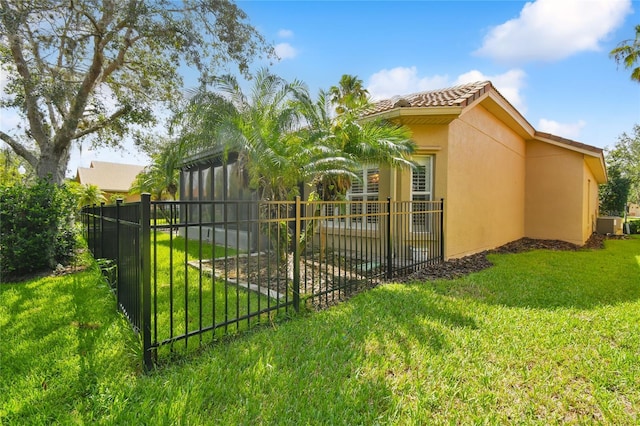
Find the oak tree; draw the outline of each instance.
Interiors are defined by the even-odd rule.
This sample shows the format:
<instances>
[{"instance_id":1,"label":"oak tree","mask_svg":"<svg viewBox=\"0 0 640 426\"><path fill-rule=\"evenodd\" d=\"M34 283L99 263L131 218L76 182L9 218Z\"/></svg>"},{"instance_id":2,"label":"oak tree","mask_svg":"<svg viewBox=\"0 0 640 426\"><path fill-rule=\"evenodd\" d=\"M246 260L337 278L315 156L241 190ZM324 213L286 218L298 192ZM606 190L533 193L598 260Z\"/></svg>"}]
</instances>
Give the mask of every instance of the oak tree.
<instances>
[{"instance_id":1,"label":"oak tree","mask_svg":"<svg viewBox=\"0 0 640 426\"><path fill-rule=\"evenodd\" d=\"M88 141L94 145L117 145L127 136L135 136L153 127L158 116L177 104L180 99L183 80L181 73L186 69L196 70L202 82L207 81L223 66L234 62L245 76L253 59L272 55L273 50L248 22L246 14L229 0L56 0L0 0L0 71L7 79L0 105L3 111L15 110L23 120L17 129L0 132L0 138L29 163L40 177L49 177L55 182L62 182L73 144Z\"/></svg>"}]
</instances>

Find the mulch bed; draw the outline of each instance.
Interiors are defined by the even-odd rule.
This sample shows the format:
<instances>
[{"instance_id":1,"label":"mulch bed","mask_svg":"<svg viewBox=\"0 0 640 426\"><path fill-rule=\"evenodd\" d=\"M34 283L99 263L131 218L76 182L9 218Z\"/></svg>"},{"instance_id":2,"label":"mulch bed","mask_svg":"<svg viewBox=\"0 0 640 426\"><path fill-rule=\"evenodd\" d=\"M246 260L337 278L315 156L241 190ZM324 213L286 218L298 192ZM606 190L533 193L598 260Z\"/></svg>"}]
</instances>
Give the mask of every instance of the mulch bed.
<instances>
[{"instance_id":1,"label":"mulch bed","mask_svg":"<svg viewBox=\"0 0 640 426\"><path fill-rule=\"evenodd\" d=\"M625 235L619 236L613 235L607 236L594 233L584 245L580 246L567 242L555 240L543 240L524 238L508 243L500 247L494 249L481 252L461 258L449 260L439 264L430 265L400 280L404 282L413 281L419 281L439 279L455 279L494 266L485 256L495 253L499 254L518 253L539 249L570 251L575 251L581 249L600 249L604 247L604 240L608 238L613 239L626 239Z\"/></svg>"}]
</instances>

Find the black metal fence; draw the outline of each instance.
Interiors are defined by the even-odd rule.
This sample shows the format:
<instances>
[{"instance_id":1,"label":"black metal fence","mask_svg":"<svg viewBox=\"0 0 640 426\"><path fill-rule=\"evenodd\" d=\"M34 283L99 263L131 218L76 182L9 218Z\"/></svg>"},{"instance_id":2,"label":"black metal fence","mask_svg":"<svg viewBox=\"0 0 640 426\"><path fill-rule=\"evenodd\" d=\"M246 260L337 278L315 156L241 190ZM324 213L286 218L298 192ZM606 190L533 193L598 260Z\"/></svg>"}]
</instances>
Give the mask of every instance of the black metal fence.
<instances>
[{"instance_id":1,"label":"black metal fence","mask_svg":"<svg viewBox=\"0 0 640 426\"><path fill-rule=\"evenodd\" d=\"M85 236L95 258L100 259L112 276L111 283L119 307L142 338L145 369L150 369L162 354L195 346L271 321L276 317L308 307L316 308L333 304L362 289L372 287L383 281L412 272L429 264L443 262L443 200L404 202L388 200L384 201L304 202L299 199L289 202L225 201L151 201L145 193L141 202L85 207L82 212Z\"/></svg>"}]
</instances>

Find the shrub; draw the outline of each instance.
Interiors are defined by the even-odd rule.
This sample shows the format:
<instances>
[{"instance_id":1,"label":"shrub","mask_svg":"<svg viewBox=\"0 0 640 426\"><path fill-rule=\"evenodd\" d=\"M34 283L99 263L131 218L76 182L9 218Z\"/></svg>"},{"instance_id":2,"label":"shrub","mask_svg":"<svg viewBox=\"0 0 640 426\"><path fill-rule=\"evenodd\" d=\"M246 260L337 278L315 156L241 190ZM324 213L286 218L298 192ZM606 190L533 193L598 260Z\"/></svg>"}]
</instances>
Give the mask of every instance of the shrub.
<instances>
[{"instance_id":1,"label":"shrub","mask_svg":"<svg viewBox=\"0 0 640 426\"><path fill-rule=\"evenodd\" d=\"M39 180L30 186L20 184L9 186L0 186L0 274L5 278L13 278L28 273L55 268L57 264L66 264L73 258L77 242L77 234L75 224L75 212L76 198L66 186L57 186L45 180Z\"/></svg>"},{"instance_id":2,"label":"shrub","mask_svg":"<svg viewBox=\"0 0 640 426\"><path fill-rule=\"evenodd\" d=\"M640 220L631 220L627 223L629 224L629 228L630 234L636 234L640 233Z\"/></svg>"}]
</instances>

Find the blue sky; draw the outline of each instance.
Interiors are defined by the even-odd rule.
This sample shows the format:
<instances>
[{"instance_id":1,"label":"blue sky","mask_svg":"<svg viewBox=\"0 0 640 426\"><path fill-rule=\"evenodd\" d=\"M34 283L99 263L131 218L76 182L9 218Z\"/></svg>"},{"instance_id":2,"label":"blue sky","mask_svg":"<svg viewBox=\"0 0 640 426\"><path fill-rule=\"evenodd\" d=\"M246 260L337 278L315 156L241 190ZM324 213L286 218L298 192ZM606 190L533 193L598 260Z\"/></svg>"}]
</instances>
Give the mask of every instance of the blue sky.
<instances>
[{"instance_id":1,"label":"blue sky","mask_svg":"<svg viewBox=\"0 0 640 426\"><path fill-rule=\"evenodd\" d=\"M238 1L238 5L248 14L249 20L279 52L281 60L270 67L273 72L288 80L299 79L307 84L312 93L337 84L342 74L358 75L374 97L381 98L446 87L478 80L491 80L496 88L513 104L536 129L603 148L615 144L621 132L631 133L634 123L640 123L640 84L629 79L630 71L617 66L607 53L621 41L635 37L634 26L640 23L640 1L612 0L464 1ZM143 164L148 160L129 148L127 152L107 150L92 151L85 148L81 154L75 149L69 168L72 176L78 166L86 166L94 159Z\"/></svg>"}]
</instances>

